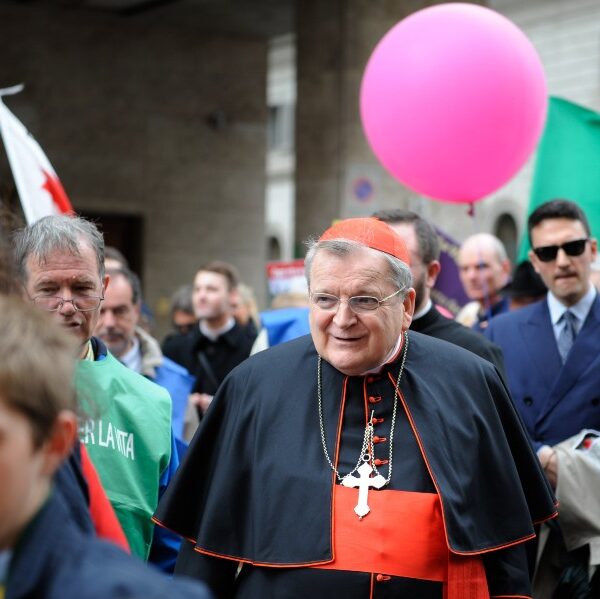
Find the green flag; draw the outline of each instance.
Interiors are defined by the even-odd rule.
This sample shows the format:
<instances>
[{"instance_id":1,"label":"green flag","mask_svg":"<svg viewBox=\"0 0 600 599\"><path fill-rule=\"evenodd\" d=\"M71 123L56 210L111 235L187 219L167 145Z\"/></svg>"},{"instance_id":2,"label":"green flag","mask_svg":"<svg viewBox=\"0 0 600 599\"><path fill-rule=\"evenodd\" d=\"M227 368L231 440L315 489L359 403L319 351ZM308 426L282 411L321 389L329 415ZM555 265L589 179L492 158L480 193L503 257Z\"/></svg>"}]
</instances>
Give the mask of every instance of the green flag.
<instances>
[{"instance_id":1,"label":"green flag","mask_svg":"<svg viewBox=\"0 0 600 599\"><path fill-rule=\"evenodd\" d=\"M558 198L571 200L579 204L587 215L594 236L600 234L600 114L560 98L551 97L546 125L538 150L531 191L528 214L544 202ZM519 261L527 259L529 244L526 231L521 241Z\"/></svg>"}]
</instances>

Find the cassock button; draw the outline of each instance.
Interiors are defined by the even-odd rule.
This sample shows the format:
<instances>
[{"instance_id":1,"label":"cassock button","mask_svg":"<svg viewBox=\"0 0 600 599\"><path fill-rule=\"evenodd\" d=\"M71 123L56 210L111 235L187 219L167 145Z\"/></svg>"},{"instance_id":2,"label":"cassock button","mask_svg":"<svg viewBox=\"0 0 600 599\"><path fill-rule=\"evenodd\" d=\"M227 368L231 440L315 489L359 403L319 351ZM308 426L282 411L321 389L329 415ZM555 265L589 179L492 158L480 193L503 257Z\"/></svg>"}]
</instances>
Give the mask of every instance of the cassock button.
<instances>
[{"instance_id":1,"label":"cassock button","mask_svg":"<svg viewBox=\"0 0 600 599\"><path fill-rule=\"evenodd\" d=\"M382 459L384 460L378 458L374 460L375 467L376 466L381 466L387 464L388 464L389 460L385 459Z\"/></svg>"},{"instance_id":2,"label":"cassock button","mask_svg":"<svg viewBox=\"0 0 600 599\"><path fill-rule=\"evenodd\" d=\"M382 398L381 396L369 396L368 398L368 402L372 404L380 402Z\"/></svg>"},{"instance_id":3,"label":"cassock button","mask_svg":"<svg viewBox=\"0 0 600 599\"><path fill-rule=\"evenodd\" d=\"M388 575L378 574L376 576L376 581L379 582L385 582L390 580L391 578L392 577Z\"/></svg>"},{"instance_id":4,"label":"cassock button","mask_svg":"<svg viewBox=\"0 0 600 599\"><path fill-rule=\"evenodd\" d=\"M527 396L528 397L525 397L523 401L526 406L530 406L533 404L533 400L531 397Z\"/></svg>"},{"instance_id":5,"label":"cassock button","mask_svg":"<svg viewBox=\"0 0 600 599\"><path fill-rule=\"evenodd\" d=\"M373 436L373 442L374 444L383 443L388 440L387 439L386 437Z\"/></svg>"},{"instance_id":6,"label":"cassock button","mask_svg":"<svg viewBox=\"0 0 600 599\"><path fill-rule=\"evenodd\" d=\"M373 425L382 423L384 422L384 418L382 416L381 418L373 417L371 421Z\"/></svg>"}]
</instances>

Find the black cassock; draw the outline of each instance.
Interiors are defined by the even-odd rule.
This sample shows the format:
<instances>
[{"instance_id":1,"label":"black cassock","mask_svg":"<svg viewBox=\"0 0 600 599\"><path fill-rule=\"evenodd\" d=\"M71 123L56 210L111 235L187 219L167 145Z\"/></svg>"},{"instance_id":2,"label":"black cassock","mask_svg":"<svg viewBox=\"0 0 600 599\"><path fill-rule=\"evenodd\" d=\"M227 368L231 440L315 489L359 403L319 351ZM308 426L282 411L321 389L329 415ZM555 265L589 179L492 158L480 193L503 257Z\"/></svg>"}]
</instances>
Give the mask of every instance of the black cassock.
<instances>
[{"instance_id":1,"label":"black cassock","mask_svg":"<svg viewBox=\"0 0 600 599\"><path fill-rule=\"evenodd\" d=\"M395 597L442 599L445 584L435 573L420 575L422 568L411 571L397 555L418 555L426 544L421 535L406 538L396 552L387 542L386 530L378 530L386 544L379 556L363 550L360 535L347 541L355 544L354 562L336 557L334 545L341 543L339 491L352 492L358 501L358 490L340 487L326 460L321 437L317 398L317 354L309 335L255 355L234 370L220 388L156 514L156 521L186 537L176 572L206 579L220 597L292 599ZM447 557L454 562L471 558L482 564L491 595L530 597L525 542L534 536L533 525L556 515L555 501L508 394L494 366L460 347L410 331L408 351L401 383L393 442L391 483L381 490L369 490L368 499L424 497L438 502L439 530ZM374 412L375 458L379 459L379 472L387 478L395 381L400 369L401 355L377 373L349 378L322 361L323 420L327 450L343 476L354 468L359 457L367 418ZM384 526L393 538L397 528L410 527L412 518L390 518ZM378 516L375 507L362 521L348 510L348 517L373 526ZM236 578L239 561L244 564ZM357 569L356 559L366 567Z\"/></svg>"}]
</instances>

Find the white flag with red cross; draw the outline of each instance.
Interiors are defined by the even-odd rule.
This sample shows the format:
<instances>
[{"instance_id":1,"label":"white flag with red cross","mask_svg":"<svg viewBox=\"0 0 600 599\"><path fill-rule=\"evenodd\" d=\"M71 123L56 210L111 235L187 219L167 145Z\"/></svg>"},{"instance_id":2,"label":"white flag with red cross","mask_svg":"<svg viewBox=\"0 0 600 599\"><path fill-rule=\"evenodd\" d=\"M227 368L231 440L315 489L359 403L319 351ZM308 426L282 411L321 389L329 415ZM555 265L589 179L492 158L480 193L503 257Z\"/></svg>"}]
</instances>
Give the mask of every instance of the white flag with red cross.
<instances>
[{"instance_id":1,"label":"white flag with red cross","mask_svg":"<svg viewBox=\"0 0 600 599\"><path fill-rule=\"evenodd\" d=\"M24 126L3 103L2 96L16 93L21 90L22 86L14 87L0 90L0 131L27 223L30 224L45 216L54 214L73 213L73 208L57 175L45 154L37 142Z\"/></svg>"}]
</instances>

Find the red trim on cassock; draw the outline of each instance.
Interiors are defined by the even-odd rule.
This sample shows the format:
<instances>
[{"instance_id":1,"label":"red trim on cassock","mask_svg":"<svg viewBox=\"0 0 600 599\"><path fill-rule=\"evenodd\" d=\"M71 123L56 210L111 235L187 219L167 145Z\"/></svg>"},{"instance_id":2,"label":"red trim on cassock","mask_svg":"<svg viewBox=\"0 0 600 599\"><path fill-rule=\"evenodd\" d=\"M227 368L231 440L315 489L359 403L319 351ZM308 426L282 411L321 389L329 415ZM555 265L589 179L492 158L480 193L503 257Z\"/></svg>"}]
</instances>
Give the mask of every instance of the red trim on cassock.
<instances>
[{"instance_id":1,"label":"red trim on cassock","mask_svg":"<svg viewBox=\"0 0 600 599\"><path fill-rule=\"evenodd\" d=\"M185 539L191 543L195 545L196 543L196 539L184 536L175 530L169 527L161 521L154 516L152 516L151 519L154 524L159 526Z\"/></svg>"},{"instance_id":2,"label":"red trim on cassock","mask_svg":"<svg viewBox=\"0 0 600 599\"><path fill-rule=\"evenodd\" d=\"M440 488L429 462L425 451L424 446L407 403L402 393L398 389L398 397L402 404L406 413L408 420L416 439L422 456L437 492L438 496L441 497L441 493ZM444 523L444 534L446 535L447 545L454 554L464 556L476 556L506 548L520 544L535 538L535 533L528 535L505 544L487 548L483 550L465 552L451 549L446 527L446 520L443 508L443 504L441 504L441 512ZM539 522L542 522L556 517L559 513L555 512ZM395 382L390 372L388 376L394 386Z\"/></svg>"}]
</instances>

